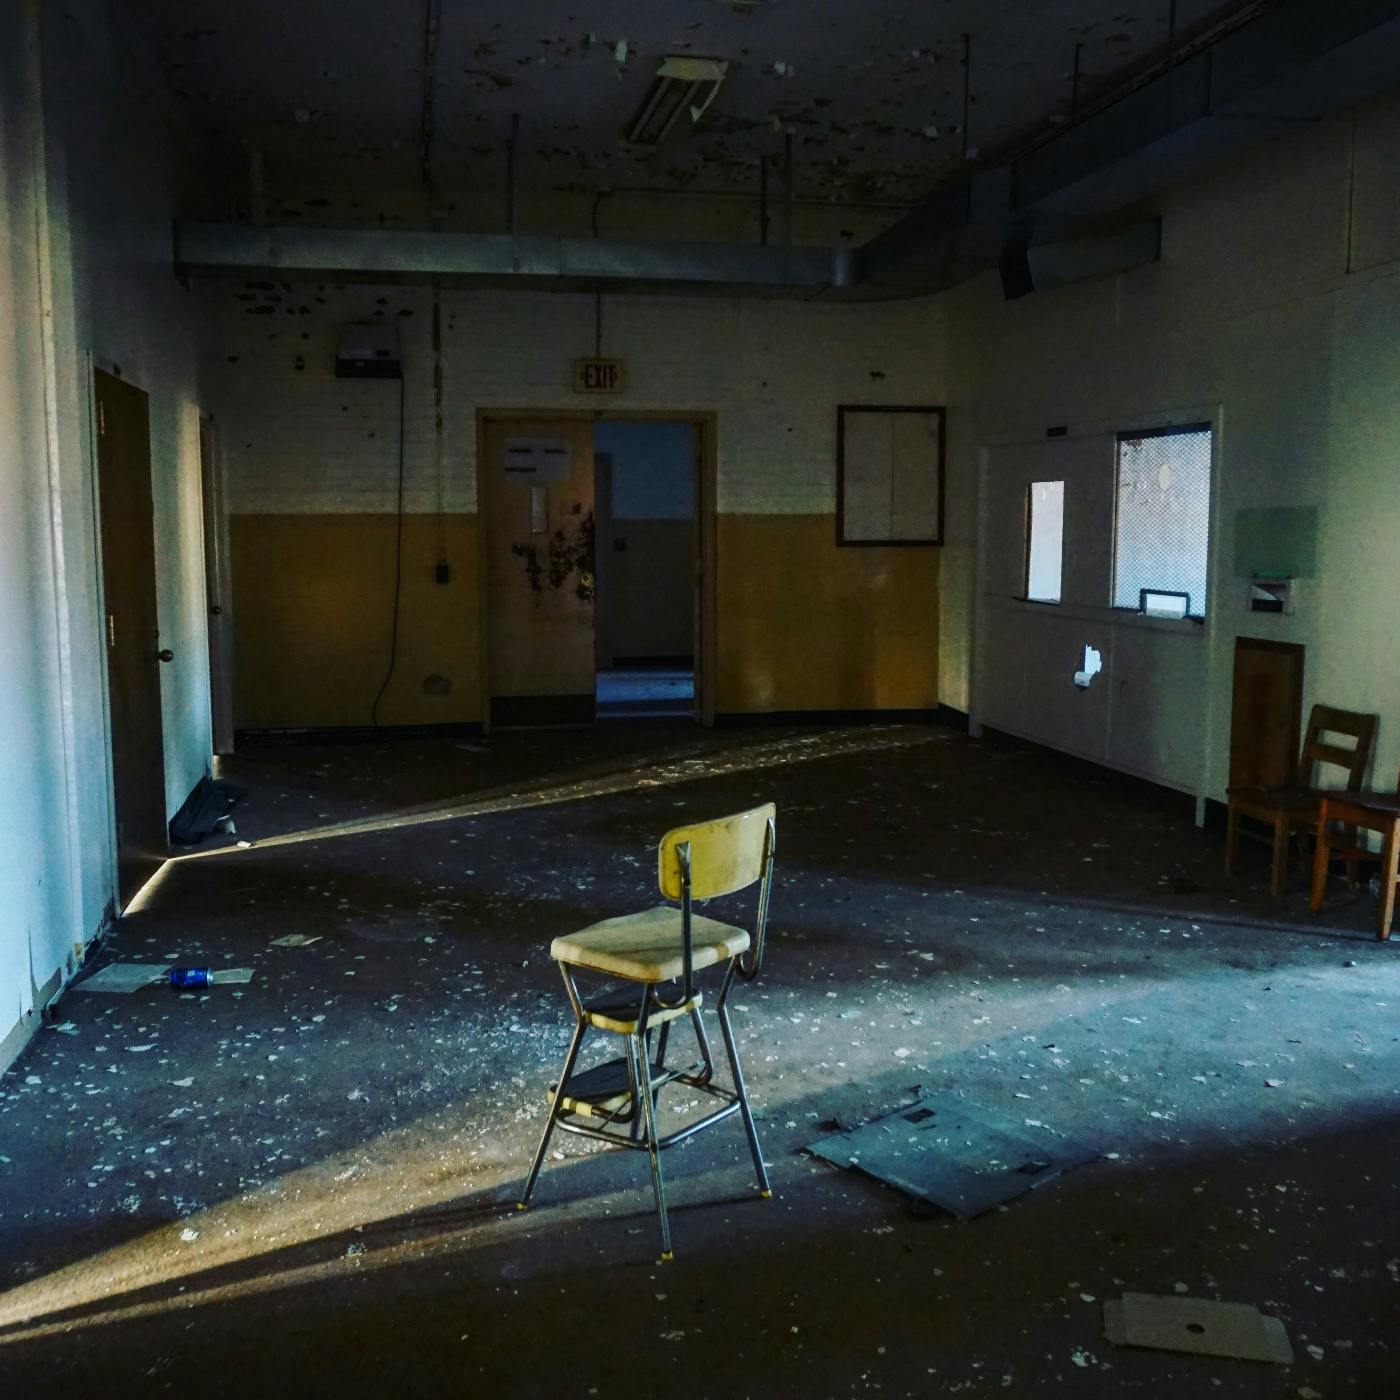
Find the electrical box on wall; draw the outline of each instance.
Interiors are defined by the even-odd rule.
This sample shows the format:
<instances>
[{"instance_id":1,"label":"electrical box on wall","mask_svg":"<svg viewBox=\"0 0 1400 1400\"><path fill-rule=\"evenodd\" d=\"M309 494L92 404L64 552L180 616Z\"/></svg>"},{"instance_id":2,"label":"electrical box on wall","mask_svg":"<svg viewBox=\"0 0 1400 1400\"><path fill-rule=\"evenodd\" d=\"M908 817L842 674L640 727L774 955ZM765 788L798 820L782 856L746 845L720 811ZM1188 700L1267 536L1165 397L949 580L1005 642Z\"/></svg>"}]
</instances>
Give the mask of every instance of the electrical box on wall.
<instances>
[{"instance_id":1,"label":"electrical box on wall","mask_svg":"<svg viewBox=\"0 0 1400 1400\"><path fill-rule=\"evenodd\" d=\"M335 370L337 378L402 378L402 365L396 327L391 324L370 322L349 324L341 331L337 347Z\"/></svg>"}]
</instances>

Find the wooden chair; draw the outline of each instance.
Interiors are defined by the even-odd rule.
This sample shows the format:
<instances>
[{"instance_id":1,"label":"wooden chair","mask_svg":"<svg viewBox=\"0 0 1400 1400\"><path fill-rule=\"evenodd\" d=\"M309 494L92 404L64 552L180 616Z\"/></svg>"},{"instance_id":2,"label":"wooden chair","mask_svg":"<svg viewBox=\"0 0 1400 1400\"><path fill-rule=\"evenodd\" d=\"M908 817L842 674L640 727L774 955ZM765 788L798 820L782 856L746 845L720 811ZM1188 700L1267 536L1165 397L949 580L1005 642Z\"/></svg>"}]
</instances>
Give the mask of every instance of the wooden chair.
<instances>
[{"instance_id":1,"label":"wooden chair","mask_svg":"<svg viewBox=\"0 0 1400 1400\"><path fill-rule=\"evenodd\" d=\"M1346 792L1358 791L1369 760L1378 721L1376 714L1360 714L1317 704L1312 708L1293 785L1285 789L1229 788L1225 871L1234 874L1238 864L1241 819L1247 816L1271 827L1273 850L1271 884L1272 894L1281 895L1286 884L1290 843L1296 833L1315 830L1321 793L1316 784L1316 768L1323 763L1346 769ZM1355 746L1349 750L1323 740L1324 732L1352 737Z\"/></svg>"},{"instance_id":2,"label":"wooden chair","mask_svg":"<svg viewBox=\"0 0 1400 1400\"><path fill-rule=\"evenodd\" d=\"M664 898L678 902L603 921L553 940L550 953L559 964L576 1023L559 1082L549 1087L550 1112L517 1208L526 1210L555 1128L648 1153L660 1226L662 1261L673 1257L659 1152L736 1112L741 1114L762 1197L772 1196L726 1006L736 975L750 982L762 964L775 849L775 807L770 803L742 813L672 830L663 837L659 850L659 887ZM693 983L694 972L720 964L726 965L715 1008L727 1055L732 1088L714 1083L714 1063L701 1014L702 996ZM657 1130L657 1098L669 1083L720 1101L718 1107L662 1137ZM757 883L759 888L753 932L693 913L692 902L735 893ZM587 1029L624 1037L624 1056L575 1074L575 1064ZM674 1020L690 1017L700 1059L686 1067L666 1065L668 1036ZM575 980L580 971L622 981L623 987L584 999Z\"/></svg>"},{"instance_id":3,"label":"wooden chair","mask_svg":"<svg viewBox=\"0 0 1400 1400\"><path fill-rule=\"evenodd\" d=\"M1376 854L1360 844L1354 836L1357 828L1378 832L1382 837L1379 878L1380 888L1377 916L1377 936L1381 942L1389 939L1395 903L1397 881L1400 877L1400 793L1324 794L1320 803L1312 881L1310 908L1315 913L1322 908L1330 862L1341 857L1347 861L1348 886L1355 889L1357 861L1376 859ZM1340 841L1334 828L1340 828Z\"/></svg>"}]
</instances>

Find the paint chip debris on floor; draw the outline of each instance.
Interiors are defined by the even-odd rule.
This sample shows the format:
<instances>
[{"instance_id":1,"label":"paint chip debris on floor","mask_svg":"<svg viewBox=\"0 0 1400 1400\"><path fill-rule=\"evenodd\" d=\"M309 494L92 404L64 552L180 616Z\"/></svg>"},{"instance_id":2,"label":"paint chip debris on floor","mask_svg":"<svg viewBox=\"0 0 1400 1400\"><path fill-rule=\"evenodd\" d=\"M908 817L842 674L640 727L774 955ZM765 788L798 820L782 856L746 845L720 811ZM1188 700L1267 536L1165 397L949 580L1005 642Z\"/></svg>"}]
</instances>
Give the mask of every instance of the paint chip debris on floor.
<instances>
[{"instance_id":1,"label":"paint chip debris on floor","mask_svg":"<svg viewBox=\"0 0 1400 1400\"><path fill-rule=\"evenodd\" d=\"M608 728L585 757L570 733L495 736L486 755L442 741L251 747L232 765L248 850L225 841L175 863L102 951L108 961L0 1082L0 1394L383 1394L389 1388L508 1395L612 1393L682 1367L692 1394L769 1396L1286 1397L1396 1394L1400 1207L1389 1164L1400 1158L1400 949L1373 941L1367 909L1341 901L1309 925L1303 892L1272 902L1265 867L1236 883L1219 874L1219 837L1195 829L1187 804L1012 745L935 728L709 732ZM646 1157L570 1140L551 1156L528 1213L512 1210L569 1040L568 1007L547 947L554 936L653 900L656 839L674 824L775 800L781 834L764 972L729 1001L775 1196L758 1200L737 1118L665 1154L676 1259L659 1268ZM1243 1305L1285 1330L1292 1361L1246 1362L1236 1329L1218 1355L1155 1344L1216 1334L1222 1303ZM861 1135L935 1141L948 1139L897 1192L870 1178L892 1164L864 1150L857 1173L811 1155L824 1146L845 1168ZM171 965L212 968L212 987L179 993L166 980ZM597 1345L599 1316L626 1321L627 1345ZM673 1053L690 1054L692 1031L676 1024ZM941 1207L911 1210L910 1187Z\"/></svg>"}]
</instances>

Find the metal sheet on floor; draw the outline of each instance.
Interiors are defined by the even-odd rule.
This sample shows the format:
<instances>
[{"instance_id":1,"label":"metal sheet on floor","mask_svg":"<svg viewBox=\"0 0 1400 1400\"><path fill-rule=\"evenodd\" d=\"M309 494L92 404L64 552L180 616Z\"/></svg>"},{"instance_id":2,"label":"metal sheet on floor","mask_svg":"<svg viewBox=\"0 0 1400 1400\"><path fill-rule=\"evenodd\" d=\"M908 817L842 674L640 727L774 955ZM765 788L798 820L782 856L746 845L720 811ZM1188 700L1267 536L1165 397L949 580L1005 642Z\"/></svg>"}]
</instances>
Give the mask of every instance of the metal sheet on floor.
<instances>
[{"instance_id":1,"label":"metal sheet on floor","mask_svg":"<svg viewBox=\"0 0 1400 1400\"><path fill-rule=\"evenodd\" d=\"M1182 1296L1124 1293L1121 1299L1104 1302L1105 1338L1115 1345L1175 1351L1287 1365L1295 1359L1284 1325L1278 1318L1261 1314L1255 1306Z\"/></svg>"},{"instance_id":2,"label":"metal sheet on floor","mask_svg":"<svg viewBox=\"0 0 1400 1400\"><path fill-rule=\"evenodd\" d=\"M964 1220L969 1220L1048 1182L1074 1167L1099 1159L1098 1151L1054 1132L1038 1120L1018 1119L952 1095L931 1096L853 1130L832 1134L808 1146L811 1153L838 1166L856 1168Z\"/></svg>"}]
</instances>

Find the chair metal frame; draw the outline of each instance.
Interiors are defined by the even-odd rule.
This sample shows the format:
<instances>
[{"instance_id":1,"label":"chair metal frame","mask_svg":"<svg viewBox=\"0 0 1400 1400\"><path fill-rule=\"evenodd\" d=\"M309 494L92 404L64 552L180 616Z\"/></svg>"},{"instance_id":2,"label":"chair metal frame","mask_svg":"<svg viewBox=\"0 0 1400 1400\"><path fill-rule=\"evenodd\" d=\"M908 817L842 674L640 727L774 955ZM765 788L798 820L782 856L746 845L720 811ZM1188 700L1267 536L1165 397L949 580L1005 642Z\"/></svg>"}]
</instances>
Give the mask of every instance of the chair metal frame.
<instances>
[{"instance_id":1,"label":"chair metal frame","mask_svg":"<svg viewBox=\"0 0 1400 1400\"><path fill-rule=\"evenodd\" d=\"M758 906L749 950L729 958L715 1005L732 1080L732 1088L714 1083L715 1062L701 1015L702 996L694 990L691 843L686 841L675 847L680 869L683 970L678 998L669 1001L659 994L660 983L643 982L635 1015L621 1021L622 1000L616 992L588 1002L579 991L575 967L561 960L560 969L576 1023L558 1083L552 1087L550 1112L516 1209L527 1210L555 1129L648 1153L660 1229L662 1262L673 1258L665 1185L660 1160L660 1152L737 1113L741 1115L762 1198L772 1198L772 1188L764 1163L728 1011L727 1000L737 978L750 983L758 976L763 962L776 847L775 817L767 818L760 866ZM660 1090L676 1083L720 1101L720 1106L669 1134L660 1135L656 1124ZM608 1062L573 1080L575 1066L589 1025L626 1038L624 1060ZM694 1028L701 1059L682 1068L665 1065L671 1021L688 1014ZM613 1094L594 1092L601 1108L580 1097L584 1075L605 1084L620 1064L625 1066L625 1089ZM632 1028L625 1030L598 1025L601 1014ZM651 1060L652 1030L657 1030L656 1061ZM615 1125L628 1125L628 1132L617 1131Z\"/></svg>"}]
</instances>

